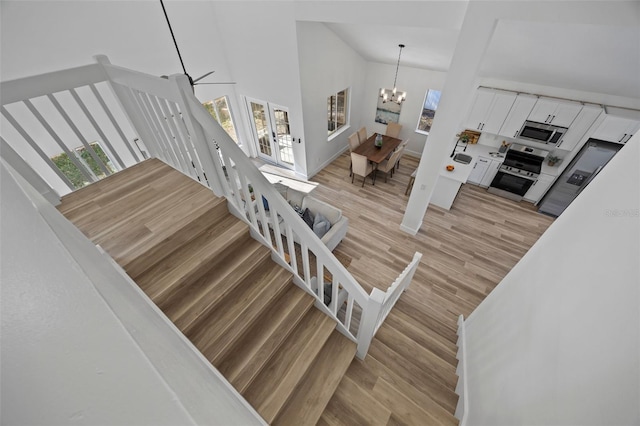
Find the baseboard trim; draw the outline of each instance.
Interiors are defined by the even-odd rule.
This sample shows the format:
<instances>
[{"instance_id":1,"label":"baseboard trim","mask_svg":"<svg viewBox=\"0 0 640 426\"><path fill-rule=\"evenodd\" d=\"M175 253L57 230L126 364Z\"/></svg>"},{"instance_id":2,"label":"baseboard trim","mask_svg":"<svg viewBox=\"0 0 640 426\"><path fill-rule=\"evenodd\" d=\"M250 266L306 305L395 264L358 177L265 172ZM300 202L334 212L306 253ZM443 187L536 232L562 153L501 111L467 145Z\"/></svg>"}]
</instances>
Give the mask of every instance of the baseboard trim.
<instances>
[{"instance_id":1,"label":"baseboard trim","mask_svg":"<svg viewBox=\"0 0 640 426\"><path fill-rule=\"evenodd\" d=\"M468 396L466 356L466 345L465 322L463 317L461 314L458 319L458 339L457 343L458 349L456 356L459 362L455 373L458 375L458 380L455 391L459 396L459 397L454 416L459 420L459 426L466 426L466 421L469 407L468 402Z\"/></svg>"}]
</instances>

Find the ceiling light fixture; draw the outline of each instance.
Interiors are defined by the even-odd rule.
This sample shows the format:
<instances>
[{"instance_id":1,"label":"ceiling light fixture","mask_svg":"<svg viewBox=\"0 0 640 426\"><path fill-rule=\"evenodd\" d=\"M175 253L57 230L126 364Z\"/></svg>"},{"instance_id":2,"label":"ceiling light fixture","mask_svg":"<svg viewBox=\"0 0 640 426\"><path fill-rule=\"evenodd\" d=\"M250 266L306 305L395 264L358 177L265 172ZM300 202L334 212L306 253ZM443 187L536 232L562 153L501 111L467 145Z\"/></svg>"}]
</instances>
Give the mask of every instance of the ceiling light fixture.
<instances>
[{"instance_id":1,"label":"ceiling light fixture","mask_svg":"<svg viewBox=\"0 0 640 426\"><path fill-rule=\"evenodd\" d=\"M388 101L394 102L400 105L406 98L406 92L397 93L397 88L396 84L402 50L406 46L403 44L399 44L400 51L399 53L396 70L393 87L393 90L385 89L381 89L380 96L385 104Z\"/></svg>"}]
</instances>

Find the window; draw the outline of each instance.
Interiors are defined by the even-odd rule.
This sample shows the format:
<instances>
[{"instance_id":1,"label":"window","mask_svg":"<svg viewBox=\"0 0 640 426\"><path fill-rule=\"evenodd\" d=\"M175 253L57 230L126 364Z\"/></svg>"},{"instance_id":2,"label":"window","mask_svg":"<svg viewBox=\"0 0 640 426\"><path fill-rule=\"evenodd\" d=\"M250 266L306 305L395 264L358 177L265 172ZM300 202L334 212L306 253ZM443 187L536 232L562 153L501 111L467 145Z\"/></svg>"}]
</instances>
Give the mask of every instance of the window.
<instances>
[{"instance_id":1,"label":"window","mask_svg":"<svg viewBox=\"0 0 640 426\"><path fill-rule=\"evenodd\" d=\"M62 153L51 158L52 161L58 168L70 181L76 189L82 188L90 183L86 177L66 153ZM71 150L78 162L85 167L85 170L99 179L106 177L101 168L90 153L83 145L79 147ZM117 170L107 155L98 142L93 142L89 144L103 164L108 169L110 173L115 173Z\"/></svg>"},{"instance_id":2,"label":"window","mask_svg":"<svg viewBox=\"0 0 640 426\"><path fill-rule=\"evenodd\" d=\"M328 97L327 102L328 124L328 135L330 136L347 124L348 120L348 89L344 89L336 94Z\"/></svg>"},{"instance_id":3,"label":"window","mask_svg":"<svg viewBox=\"0 0 640 426\"><path fill-rule=\"evenodd\" d=\"M223 96L214 100L203 103L203 105L210 113L213 117L236 143L238 143L237 137L227 97Z\"/></svg>"},{"instance_id":4,"label":"window","mask_svg":"<svg viewBox=\"0 0 640 426\"><path fill-rule=\"evenodd\" d=\"M441 95L441 91L433 90L429 89L426 94L422 110L420 115L416 132L422 133L428 135L430 131L436 111Z\"/></svg>"}]
</instances>

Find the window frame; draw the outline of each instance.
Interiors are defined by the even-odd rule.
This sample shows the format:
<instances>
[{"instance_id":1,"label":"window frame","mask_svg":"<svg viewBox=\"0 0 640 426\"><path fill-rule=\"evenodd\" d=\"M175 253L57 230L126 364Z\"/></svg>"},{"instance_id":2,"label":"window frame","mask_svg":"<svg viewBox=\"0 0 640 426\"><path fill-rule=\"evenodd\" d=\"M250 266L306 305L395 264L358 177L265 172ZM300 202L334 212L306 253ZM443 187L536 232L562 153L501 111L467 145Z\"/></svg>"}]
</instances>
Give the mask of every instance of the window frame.
<instances>
[{"instance_id":1,"label":"window frame","mask_svg":"<svg viewBox=\"0 0 640 426\"><path fill-rule=\"evenodd\" d=\"M337 92L330 94L327 98L327 121L328 141L330 141L346 130L350 124L350 104L351 100L350 93L350 88L347 87ZM338 100L341 93L344 93L344 122L333 130L329 132L329 123L334 123L334 120L330 121L330 116L334 114L332 107L334 104L332 100L335 96L335 115L336 117L335 122L337 123L339 114L338 107Z\"/></svg>"},{"instance_id":2,"label":"window frame","mask_svg":"<svg viewBox=\"0 0 640 426\"><path fill-rule=\"evenodd\" d=\"M229 136L237 145L242 145L238 137L237 127L235 121L232 109L227 95L223 95L211 100L202 103L205 108L211 113L211 110L206 106L210 104L215 115L211 114L212 116L225 131ZM223 98L229 113L229 119L234 132L235 138L227 131L219 120L220 114L217 104L217 102Z\"/></svg>"},{"instance_id":3,"label":"window frame","mask_svg":"<svg viewBox=\"0 0 640 426\"><path fill-rule=\"evenodd\" d=\"M417 133L423 134L428 136L430 132L430 126L428 131L420 128L422 118L426 110L427 111L433 111L435 117L440 99L442 93L441 90L433 89L427 89L418 118L415 131ZM435 106L435 109L427 108L426 106L430 91L431 92L437 92L439 93L438 97L438 101Z\"/></svg>"}]
</instances>

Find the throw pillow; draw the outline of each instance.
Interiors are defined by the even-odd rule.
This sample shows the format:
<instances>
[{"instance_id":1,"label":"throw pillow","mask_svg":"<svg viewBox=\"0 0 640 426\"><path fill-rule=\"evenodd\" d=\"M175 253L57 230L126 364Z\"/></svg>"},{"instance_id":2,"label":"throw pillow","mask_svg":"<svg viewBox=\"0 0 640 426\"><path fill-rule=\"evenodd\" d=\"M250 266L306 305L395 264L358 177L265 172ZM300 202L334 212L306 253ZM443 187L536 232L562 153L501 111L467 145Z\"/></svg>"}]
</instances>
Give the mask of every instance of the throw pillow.
<instances>
[{"instance_id":1,"label":"throw pillow","mask_svg":"<svg viewBox=\"0 0 640 426\"><path fill-rule=\"evenodd\" d=\"M312 229L313 229L314 223L314 219L309 209L305 209L303 214L302 217L306 224Z\"/></svg>"},{"instance_id":2,"label":"throw pillow","mask_svg":"<svg viewBox=\"0 0 640 426\"><path fill-rule=\"evenodd\" d=\"M321 238L327 233L331 226L330 222L321 214L319 212L315 217L313 226L312 228L315 234L320 238Z\"/></svg>"}]
</instances>

